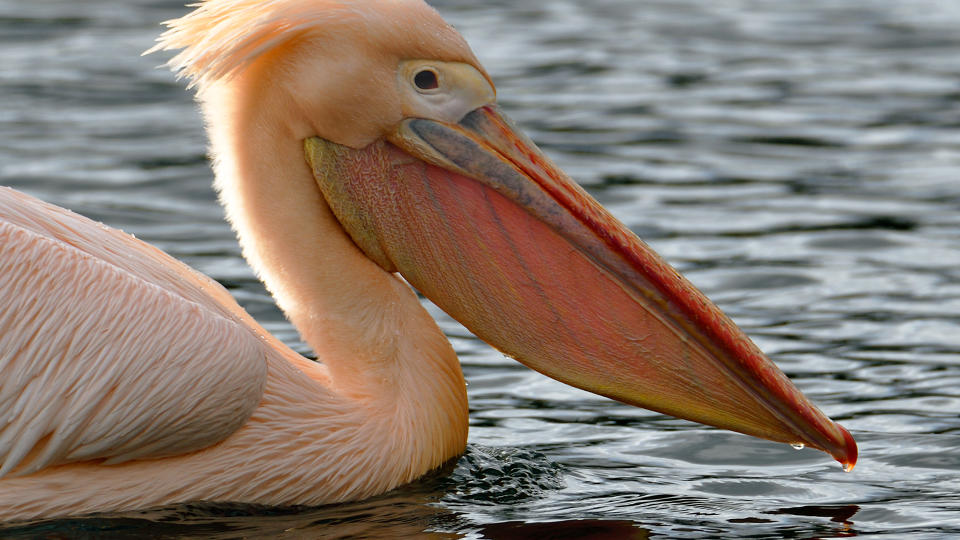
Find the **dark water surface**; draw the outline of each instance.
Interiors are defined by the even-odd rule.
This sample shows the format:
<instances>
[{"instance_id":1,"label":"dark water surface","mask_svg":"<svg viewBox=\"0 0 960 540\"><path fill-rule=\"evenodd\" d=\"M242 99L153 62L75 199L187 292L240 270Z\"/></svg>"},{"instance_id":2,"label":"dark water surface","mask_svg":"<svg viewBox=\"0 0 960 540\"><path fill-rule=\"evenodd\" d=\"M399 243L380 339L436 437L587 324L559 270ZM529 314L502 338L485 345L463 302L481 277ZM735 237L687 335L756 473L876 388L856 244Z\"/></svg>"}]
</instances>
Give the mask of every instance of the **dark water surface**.
<instances>
[{"instance_id":1,"label":"dark water surface","mask_svg":"<svg viewBox=\"0 0 960 540\"><path fill-rule=\"evenodd\" d=\"M824 455L703 427L619 404L564 386L504 358L438 313L462 359L472 403L470 448L465 456L431 478L364 503L300 510L195 505L117 516L48 522L0 529L0 535L69 537L73 536L563 538L890 536L894 538L939 538L960 534L960 36L960 3L952 0L731 0L441 1L434 5L464 33L497 82L503 107L572 175L726 310L826 412L849 428L860 443L861 459L849 475ZM161 65L166 56L139 57L158 32L158 22L185 13L178 0L0 0L0 182L138 235L225 284L266 327L303 352L307 352L248 269L213 197L201 124L190 96Z\"/></svg>"}]
</instances>

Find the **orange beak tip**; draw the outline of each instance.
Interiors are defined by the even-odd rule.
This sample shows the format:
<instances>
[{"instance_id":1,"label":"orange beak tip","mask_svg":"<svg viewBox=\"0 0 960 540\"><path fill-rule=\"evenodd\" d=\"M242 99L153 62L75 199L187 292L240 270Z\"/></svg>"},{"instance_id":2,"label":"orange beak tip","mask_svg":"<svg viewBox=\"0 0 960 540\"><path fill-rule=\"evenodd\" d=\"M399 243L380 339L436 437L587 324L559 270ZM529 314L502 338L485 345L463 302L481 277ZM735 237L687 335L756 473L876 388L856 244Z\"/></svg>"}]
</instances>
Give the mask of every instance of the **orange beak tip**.
<instances>
[{"instance_id":1,"label":"orange beak tip","mask_svg":"<svg viewBox=\"0 0 960 540\"><path fill-rule=\"evenodd\" d=\"M842 465L845 472L851 472L857 463L858 457L858 447L856 442L847 429L842 426L838 425L838 427L843 435L844 439L844 448L845 452L842 456L838 456L837 459Z\"/></svg>"}]
</instances>

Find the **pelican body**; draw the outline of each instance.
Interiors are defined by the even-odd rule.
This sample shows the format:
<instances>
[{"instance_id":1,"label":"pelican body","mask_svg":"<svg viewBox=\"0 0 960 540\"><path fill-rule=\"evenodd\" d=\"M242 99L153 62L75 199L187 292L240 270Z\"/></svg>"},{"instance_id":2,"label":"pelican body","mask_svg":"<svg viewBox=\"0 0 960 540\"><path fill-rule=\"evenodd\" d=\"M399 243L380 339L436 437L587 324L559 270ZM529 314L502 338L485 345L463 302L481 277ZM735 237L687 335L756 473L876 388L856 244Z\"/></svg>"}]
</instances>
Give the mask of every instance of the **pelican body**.
<instances>
[{"instance_id":1,"label":"pelican body","mask_svg":"<svg viewBox=\"0 0 960 540\"><path fill-rule=\"evenodd\" d=\"M630 404L776 441L806 445L826 451L848 468L856 462L856 445L847 431L820 413L723 313L550 161L497 107L494 85L459 34L421 0L205 0L185 17L169 22L157 48L181 51L170 64L197 88L215 163L215 185L246 257L319 360L304 359L266 332L216 283L133 237L10 189L0 188L0 520L16 520L135 509L188 501L225 501L278 505L317 505L371 497L417 478L464 451L467 438L468 410L463 376L452 347L418 300L412 286L501 352L557 380Z\"/></svg>"}]
</instances>

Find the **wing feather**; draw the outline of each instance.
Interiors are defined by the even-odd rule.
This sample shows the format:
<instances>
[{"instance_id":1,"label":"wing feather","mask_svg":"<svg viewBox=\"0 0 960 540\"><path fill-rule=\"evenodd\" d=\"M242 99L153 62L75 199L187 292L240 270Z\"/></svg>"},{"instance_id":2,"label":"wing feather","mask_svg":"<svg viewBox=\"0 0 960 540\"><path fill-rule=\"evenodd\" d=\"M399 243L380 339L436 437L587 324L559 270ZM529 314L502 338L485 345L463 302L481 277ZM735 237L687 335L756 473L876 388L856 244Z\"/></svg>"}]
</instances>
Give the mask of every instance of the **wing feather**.
<instances>
[{"instance_id":1,"label":"wing feather","mask_svg":"<svg viewBox=\"0 0 960 540\"><path fill-rule=\"evenodd\" d=\"M0 476L29 474L50 466L82 460L101 459L108 463L186 453L217 443L240 427L259 404L265 380L267 347L245 320L249 318L217 284L132 237L8 189L0 189Z\"/></svg>"}]
</instances>

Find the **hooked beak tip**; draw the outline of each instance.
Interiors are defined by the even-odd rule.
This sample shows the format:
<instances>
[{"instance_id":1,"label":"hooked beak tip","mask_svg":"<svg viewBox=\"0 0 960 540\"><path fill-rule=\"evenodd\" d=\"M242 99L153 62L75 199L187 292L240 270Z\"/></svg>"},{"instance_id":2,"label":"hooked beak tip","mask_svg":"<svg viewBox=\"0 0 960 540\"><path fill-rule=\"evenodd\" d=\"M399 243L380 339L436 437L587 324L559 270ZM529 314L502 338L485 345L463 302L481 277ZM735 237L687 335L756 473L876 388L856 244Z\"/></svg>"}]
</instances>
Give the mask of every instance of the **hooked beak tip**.
<instances>
[{"instance_id":1,"label":"hooked beak tip","mask_svg":"<svg viewBox=\"0 0 960 540\"><path fill-rule=\"evenodd\" d=\"M833 456L842 464L844 472L850 472L856 465L858 458L858 446L854 439L847 429L837 423L837 426L841 432L844 439L842 448Z\"/></svg>"}]
</instances>

